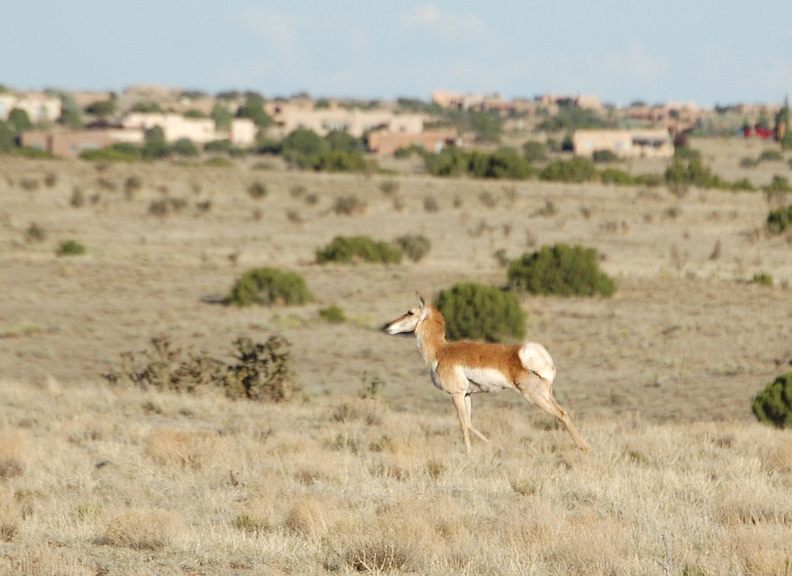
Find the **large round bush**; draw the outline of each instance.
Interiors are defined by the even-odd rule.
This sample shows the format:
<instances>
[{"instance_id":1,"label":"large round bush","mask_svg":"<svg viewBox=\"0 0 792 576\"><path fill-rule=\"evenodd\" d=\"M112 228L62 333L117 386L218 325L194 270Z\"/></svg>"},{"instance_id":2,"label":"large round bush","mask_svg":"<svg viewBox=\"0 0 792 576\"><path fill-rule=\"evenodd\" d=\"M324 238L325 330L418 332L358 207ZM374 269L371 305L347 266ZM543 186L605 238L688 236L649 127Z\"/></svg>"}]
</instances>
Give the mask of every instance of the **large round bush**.
<instances>
[{"instance_id":1,"label":"large round bush","mask_svg":"<svg viewBox=\"0 0 792 576\"><path fill-rule=\"evenodd\" d=\"M766 386L754 399L752 407L753 412L759 421L774 425L781 428L792 427L792 372L779 376Z\"/></svg>"},{"instance_id":2,"label":"large round bush","mask_svg":"<svg viewBox=\"0 0 792 576\"><path fill-rule=\"evenodd\" d=\"M616 286L613 280L600 270L597 251L579 246L571 247L565 244L557 244L551 247L546 246L531 254L525 254L520 258L511 262L508 272L508 281L510 289L538 294L555 294L564 296L577 295L588 296L598 294L609 296L615 292Z\"/></svg>"},{"instance_id":3,"label":"large round bush","mask_svg":"<svg viewBox=\"0 0 792 576\"><path fill-rule=\"evenodd\" d=\"M506 292L495 287L477 283L459 283L449 289L440 291L433 304L444 316L446 323L446 334L449 339L454 340L465 338L495 341L511 338L522 339L525 335L526 313L522 310L518 299L514 294Z\"/></svg>"},{"instance_id":4,"label":"large round bush","mask_svg":"<svg viewBox=\"0 0 792 576\"><path fill-rule=\"evenodd\" d=\"M401 262L402 254L401 250L383 241L375 241L368 237L364 236L346 237L338 236L325 248L317 249L316 254L317 263L322 264L330 262L347 263L358 261L377 263L392 263L397 264Z\"/></svg>"},{"instance_id":5,"label":"large round bush","mask_svg":"<svg viewBox=\"0 0 792 576\"><path fill-rule=\"evenodd\" d=\"M314 298L301 275L272 268L259 268L246 271L232 289L230 294L225 299L225 303L243 306L254 304L271 305L280 303L290 305L302 304L313 300Z\"/></svg>"}]
</instances>

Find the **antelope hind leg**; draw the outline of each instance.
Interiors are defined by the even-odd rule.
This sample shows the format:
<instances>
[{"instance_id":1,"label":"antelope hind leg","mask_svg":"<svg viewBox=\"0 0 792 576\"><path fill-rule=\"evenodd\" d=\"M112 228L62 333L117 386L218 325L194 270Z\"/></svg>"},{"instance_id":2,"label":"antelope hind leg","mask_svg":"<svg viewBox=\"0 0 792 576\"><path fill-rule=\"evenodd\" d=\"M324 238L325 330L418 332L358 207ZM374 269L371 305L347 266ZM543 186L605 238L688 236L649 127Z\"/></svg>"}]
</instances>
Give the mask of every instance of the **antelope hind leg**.
<instances>
[{"instance_id":1,"label":"antelope hind leg","mask_svg":"<svg viewBox=\"0 0 792 576\"><path fill-rule=\"evenodd\" d=\"M547 413L555 417L563 423L575 442L578 448L584 452L591 452L591 449L579 434L567 413L556 401L553 396L552 391L551 384L535 374L529 374L529 381L526 385L519 388L522 395L529 401Z\"/></svg>"}]
</instances>

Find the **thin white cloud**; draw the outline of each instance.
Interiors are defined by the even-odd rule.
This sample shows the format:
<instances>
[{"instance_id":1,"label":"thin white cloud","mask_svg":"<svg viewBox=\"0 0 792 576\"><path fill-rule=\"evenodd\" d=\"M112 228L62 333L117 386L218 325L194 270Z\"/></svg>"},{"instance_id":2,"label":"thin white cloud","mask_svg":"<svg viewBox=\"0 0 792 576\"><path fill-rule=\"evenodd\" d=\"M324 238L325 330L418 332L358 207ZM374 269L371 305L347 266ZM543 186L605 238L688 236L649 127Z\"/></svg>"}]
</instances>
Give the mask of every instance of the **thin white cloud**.
<instances>
[{"instance_id":1,"label":"thin white cloud","mask_svg":"<svg viewBox=\"0 0 792 576\"><path fill-rule=\"evenodd\" d=\"M248 8L243 12L242 17L246 25L260 35L280 56L292 61L298 60L300 45L298 31L299 23L296 15L255 8Z\"/></svg>"},{"instance_id":2,"label":"thin white cloud","mask_svg":"<svg viewBox=\"0 0 792 576\"><path fill-rule=\"evenodd\" d=\"M633 42L625 52L607 52L589 56L588 61L591 72L598 76L617 76L623 79L633 80L643 83L654 83L661 79L670 72L671 67L667 59L653 57L646 53L642 45L638 42Z\"/></svg>"},{"instance_id":3,"label":"thin white cloud","mask_svg":"<svg viewBox=\"0 0 792 576\"><path fill-rule=\"evenodd\" d=\"M408 30L424 29L436 34L441 40L447 43L452 43L465 38L484 36L489 34L489 27L479 18L472 14L461 15L450 12L441 11L436 5L431 3L418 6L409 12L402 13L399 19L401 26Z\"/></svg>"}]
</instances>

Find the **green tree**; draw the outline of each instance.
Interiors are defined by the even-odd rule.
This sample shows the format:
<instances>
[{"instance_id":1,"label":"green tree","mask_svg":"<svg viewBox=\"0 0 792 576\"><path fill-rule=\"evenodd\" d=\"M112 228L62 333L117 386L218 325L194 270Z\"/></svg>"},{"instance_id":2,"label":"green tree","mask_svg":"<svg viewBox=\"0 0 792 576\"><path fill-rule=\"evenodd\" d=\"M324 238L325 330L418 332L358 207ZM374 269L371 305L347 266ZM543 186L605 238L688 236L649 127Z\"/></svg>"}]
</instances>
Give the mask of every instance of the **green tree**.
<instances>
[{"instance_id":1,"label":"green tree","mask_svg":"<svg viewBox=\"0 0 792 576\"><path fill-rule=\"evenodd\" d=\"M6 152L12 149L16 146L14 131L10 128L6 122L0 120L0 152Z\"/></svg>"},{"instance_id":2,"label":"green tree","mask_svg":"<svg viewBox=\"0 0 792 576\"><path fill-rule=\"evenodd\" d=\"M225 104L219 102L214 105L211 115L211 118L215 121L217 128L223 130L229 130L234 116Z\"/></svg>"},{"instance_id":3,"label":"green tree","mask_svg":"<svg viewBox=\"0 0 792 576\"><path fill-rule=\"evenodd\" d=\"M8 121L14 128L16 133L20 133L31 130L33 126L26 111L16 108L9 113Z\"/></svg>"},{"instance_id":4,"label":"green tree","mask_svg":"<svg viewBox=\"0 0 792 576\"><path fill-rule=\"evenodd\" d=\"M185 112L184 115L185 118L199 118L197 119L207 118L206 114L199 110L193 109L192 109Z\"/></svg>"},{"instance_id":5,"label":"green tree","mask_svg":"<svg viewBox=\"0 0 792 576\"><path fill-rule=\"evenodd\" d=\"M364 138L359 139L355 138L346 132L339 130L333 130L325 138L329 145L331 150L336 151L366 153L366 146Z\"/></svg>"},{"instance_id":6,"label":"green tree","mask_svg":"<svg viewBox=\"0 0 792 576\"><path fill-rule=\"evenodd\" d=\"M257 126L264 127L270 125L272 121L271 117L264 111L263 106L264 102L261 96L252 92L248 92L245 104L241 106L237 112L237 117L242 118L250 118Z\"/></svg>"},{"instance_id":7,"label":"green tree","mask_svg":"<svg viewBox=\"0 0 792 576\"><path fill-rule=\"evenodd\" d=\"M792 148L792 136L787 137L790 133L790 111L788 95L784 101L784 105L776 116L775 121L775 132L776 140L780 141L782 145L782 149Z\"/></svg>"},{"instance_id":8,"label":"green tree","mask_svg":"<svg viewBox=\"0 0 792 576\"><path fill-rule=\"evenodd\" d=\"M497 112L469 112L469 125L476 135L477 140L485 142L499 142L502 128L502 120L500 116Z\"/></svg>"},{"instance_id":9,"label":"green tree","mask_svg":"<svg viewBox=\"0 0 792 576\"><path fill-rule=\"evenodd\" d=\"M143 157L150 159L158 159L167 157L171 155L172 150L165 138L163 128L156 126L146 132L145 139L145 143L143 149Z\"/></svg>"},{"instance_id":10,"label":"green tree","mask_svg":"<svg viewBox=\"0 0 792 576\"><path fill-rule=\"evenodd\" d=\"M173 152L182 156L186 156L191 157L197 156L199 152L196 146L191 139L187 138L183 138L176 141L173 146Z\"/></svg>"},{"instance_id":11,"label":"green tree","mask_svg":"<svg viewBox=\"0 0 792 576\"><path fill-rule=\"evenodd\" d=\"M85 108L85 111L90 114L102 117L113 115L117 110L117 105L115 97L111 97L109 100L94 102Z\"/></svg>"},{"instance_id":12,"label":"green tree","mask_svg":"<svg viewBox=\"0 0 792 576\"><path fill-rule=\"evenodd\" d=\"M763 129L770 129L770 121L768 116L765 110L761 110L759 118L756 125Z\"/></svg>"},{"instance_id":13,"label":"green tree","mask_svg":"<svg viewBox=\"0 0 792 576\"><path fill-rule=\"evenodd\" d=\"M81 129L84 125L81 108L70 94L61 94L62 106L62 112L58 122L73 129Z\"/></svg>"},{"instance_id":14,"label":"green tree","mask_svg":"<svg viewBox=\"0 0 792 576\"><path fill-rule=\"evenodd\" d=\"M574 104L560 106L558 114L547 119L537 126L539 129L553 132L562 131L573 131L577 129L588 128L597 128L604 127L606 123L592 110L579 108Z\"/></svg>"},{"instance_id":15,"label":"green tree","mask_svg":"<svg viewBox=\"0 0 792 576\"><path fill-rule=\"evenodd\" d=\"M149 113L159 113L164 112L157 102L137 102L131 109L132 112Z\"/></svg>"},{"instance_id":16,"label":"green tree","mask_svg":"<svg viewBox=\"0 0 792 576\"><path fill-rule=\"evenodd\" d=\"M546 157L546 147L544 143L533 141L528 141L523 146L523 155L526 160L531 163L544 161Z\"/></svg>"},{"instance_id":17,"label":"green tree","mask_svg":"<svg viewBox=\"0 0 792 576\"><path fill-rule=\"evenodd\" d=\"M330 150L330 145L328 141L324 139L313 131L305 128L299 128L283 139L282 146L283 155L293 160L300 156L320 156Z\"/></svg>"}]
</instances>

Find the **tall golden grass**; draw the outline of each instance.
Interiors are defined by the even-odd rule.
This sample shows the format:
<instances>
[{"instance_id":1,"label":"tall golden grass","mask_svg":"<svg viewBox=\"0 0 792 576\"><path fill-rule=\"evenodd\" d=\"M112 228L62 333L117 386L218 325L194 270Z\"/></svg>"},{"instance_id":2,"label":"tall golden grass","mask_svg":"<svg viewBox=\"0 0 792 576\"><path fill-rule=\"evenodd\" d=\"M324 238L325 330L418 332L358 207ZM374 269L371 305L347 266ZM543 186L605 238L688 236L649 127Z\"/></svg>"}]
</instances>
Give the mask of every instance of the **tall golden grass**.
<instances>
[{"instance_id":1,"label":"tall golden grass","mask_svg":"<svg viewBox=\"0 0 792 576\"><path fill-rule=\"evenodd\" d=\"M176 573L181 572L210 574L408 572L427 574L659 574L666 555L662 538L667 534L677 574L789 574L792 568L792 434L756 424L710 423L652 425L635 416L606 420L581 420L580 429L594 449L593 455L580 455L564 431L551 428L537 411L503 408L478 410L477 421L492 442L476 445L472 459L465 458L450 407L446 413L404 413L377 401L348 398L296 406L273 406L231 401L221 396L192 397L86 385L45 390L7 383L0 386L0 403L5 407L0 432L3 456L24 459L22 472L0 479L0 574Z\"/></svg>"}]
</instances>

